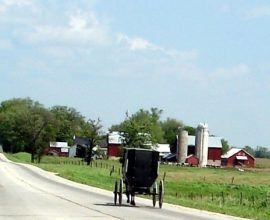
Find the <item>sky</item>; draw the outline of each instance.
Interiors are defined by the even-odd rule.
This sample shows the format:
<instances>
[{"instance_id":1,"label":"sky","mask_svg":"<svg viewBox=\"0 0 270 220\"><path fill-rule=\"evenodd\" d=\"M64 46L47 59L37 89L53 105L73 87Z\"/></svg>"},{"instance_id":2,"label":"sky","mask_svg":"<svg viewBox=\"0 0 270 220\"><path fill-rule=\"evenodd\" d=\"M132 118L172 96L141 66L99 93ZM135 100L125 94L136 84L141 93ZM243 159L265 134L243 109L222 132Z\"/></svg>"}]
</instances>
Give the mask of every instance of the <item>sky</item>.
<instances>
[{"instance_id":1,"label":"sky","mask_svg":"<svg viewBox=\"0 0 270 220\"><path fill-rule=\"evenodd\" d=\"M156 107L163 110L162 119L173 118L195 127L201 122L208 122L210 134L223 137L233 146L242 147L248 145L253 147L260 146L270 147L269 129L270 117L270 2L261 0L206 0L202 1L192 0L188 1L180 0L68 0L0 0L0 102L13 98L23 98L28 97L43 104L48 108L58 104L73 107L87 118L95 119L100 118L105 129L124 120L127 111L131 114L141 109Z\"/></svg>"}]
</instances>

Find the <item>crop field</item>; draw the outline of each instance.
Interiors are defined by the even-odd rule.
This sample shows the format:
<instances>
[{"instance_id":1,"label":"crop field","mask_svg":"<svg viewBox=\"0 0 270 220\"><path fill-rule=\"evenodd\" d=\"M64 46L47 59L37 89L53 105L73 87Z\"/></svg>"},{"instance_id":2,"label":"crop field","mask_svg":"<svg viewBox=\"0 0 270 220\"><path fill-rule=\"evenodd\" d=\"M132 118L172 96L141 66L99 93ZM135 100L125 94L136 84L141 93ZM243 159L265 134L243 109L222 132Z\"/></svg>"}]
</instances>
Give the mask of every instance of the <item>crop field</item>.
<instances>
[{"instance_id":1,"label":"crop field","mask_svg":"<svg viewBox=\"0 0 270 220\"><path fill-rule=\"evenodd\" d=\"M164 179L165 191L165 202L206 210L254 219L270 219L270 178L268 165L270 160L260 160L258 164L257 168L249 169L242 171L235 169L208 168L183 167L171 165L160 165L159 175L159 179ZM115 160L103 160L93 161L88 167L81 159L76 159L53 157L43 157L40 164L33 164L43 169L54 172L65 178L82 183L113 191L114 181L121 179L121 167L119 162ZM22 153L11 155L5 155L12 160L30 163L30 154Z\"/></svg>"}]
</instances>

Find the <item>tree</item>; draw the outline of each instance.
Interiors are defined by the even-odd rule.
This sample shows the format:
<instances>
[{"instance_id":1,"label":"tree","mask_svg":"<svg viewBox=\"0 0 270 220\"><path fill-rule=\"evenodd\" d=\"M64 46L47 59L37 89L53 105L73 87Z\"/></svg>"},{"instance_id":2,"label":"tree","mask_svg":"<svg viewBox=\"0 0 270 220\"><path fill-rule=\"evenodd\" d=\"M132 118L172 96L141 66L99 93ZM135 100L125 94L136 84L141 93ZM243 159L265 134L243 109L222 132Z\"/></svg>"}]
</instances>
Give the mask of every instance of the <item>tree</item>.
<instances>
[{"instance_id":1,"label":"tree","mask_svg":"<svg viewBox=\"0 0 270 220\"><path fill-rule=\"evenodd\" d=\"M162 142L164 133L161 127L160 118L162 111L156 108L151 108L150 111L141 109L132 115L131 116L127 115L126 119L117 127L121 133L124 138L124 143L122 144L126 147L141 148L149 148L158 143Z\"/></svg>"},{"instance_id":2,"label":"tree","mask_svg":"<svg viewBox=\"0 0 270 220\"><path fill-rule=\"evenodd\" d=\"M4 151L9 152L15 153L24 150L26 145L22 138L21 139L21 134L20 113L26 109L27 105L31 105L32 101L33 100L27 99L12 99L10 100L4 101L1 103L0 110L0 140L3 146Z\"/></svg>"},{"instance_id":3,"label":"tree","mask_svg":"<svg viewBox=\"0 0 270 220\"><path fill-rule=\"evenodd\" d=\"M76 109L65 106L55 106L53 107L52 107L51 111L54 116L54 124L56 136L56 141L68 142L69 145L73 143L73 139L74 135L79 136L81 136L83 132L83 127L85 123L84 117L79 113Z\"/></svg>"},{"instance_id":4,"label":"tree","mask_svg":"<svg viewBox=\"0 0 270 220\"><path fill-rule=\"evenodd\" d=\"M196 128L189 126L184 126L184 130L188 131L188 134L191 135L195 136L196 134Z\"/></svg>"},{"instance_id":5,"label":"tree","mask_svg":"<svg viewBox=\"0 0 270 220\"><path fill-rule=\"evenodd\" d=\"M179 130L179 129L184 127L183 122L179 121L175 119L169 118L167 118L166 121L162 122L161 121L161 126L164 132L164 140L169 144L172 152L176 151L177 143L177 138L176 138L178 134Z\"/></svg>"},{"instance_id":6,"label":"tree","mask_svg":"<svg viewBox=\"0 0 270 220\"><path fill-rule=\"evenodd\" d=\"M5 150L14 153L14 152L25 151L31 153L31 161L34 162L34 159L37 155L39 159L43 152L44 147L46 147L53 135L51 121L51 113L39 103L28 98L26 99L14 99L6 101L1 103L0 112L0 138Z\"/></svg>"},{"instance_id":7,"label":"tree","mask_svg":"<svg viewBox=\"0 0 270 220\"><path fill-rule=\"evenodd\" d=\"M92 155L92 151L93 147L97 146L102 137L102 133L101 129L102 129L101 121L99 118L96 120L89 119L84 125L83 128L83 135L89 139L90 144L91 145L87 147L86 153L86 157L87 165L90 165Z\"/></svg>"},{"instance_id":8,"label":"tree","mask_svg":"<svg viewBox=\"0 0 270 220\"><path fill-rule=\"evenodd\" d=\"M40 159L43 154L45 146L46 147L47 147L50 140L54 139L54 135L52 127L52 116L51 112L44 108L38 103L33 106L29 107L28 111L22 113L21 117L22 129L22 135L24 140L28 147L27 146L27 151L31 153L31 162L33 162L36 157L39 163Z\"/></svg>"},{"instance_id":9,"label":"tree","mask_svg":"<svg viewBox=\"0 0 270 220\"><path fill-rule=\"evenodd\" d=\"M224 153L228 152L229 148L229 145L227 140L223 139L221 139L222 149L222 154L226 154Z\"/></svg>"},{"instance_id":10,"label":"tree","mask_svg":"<svg viewBox=\"0 0 270 220\"><path fill-rule=\"evenodd\" d=\"M258 147L256 148L254 154L255 152L255 157L260 158L270 158L270 154L269 150L265 147L260 146L256 146Z\"/></svg>"},{"instance_id":11,"label":"tree","mask_svg":"<svg viewBox=\"0 0 270 220\"><path fill-rule=\"evenodd\" d=\"M253 148L249 146L245 146L243 149L249 153L254 156L255 154L255 152Z\"/></svg>"}]
</instances>

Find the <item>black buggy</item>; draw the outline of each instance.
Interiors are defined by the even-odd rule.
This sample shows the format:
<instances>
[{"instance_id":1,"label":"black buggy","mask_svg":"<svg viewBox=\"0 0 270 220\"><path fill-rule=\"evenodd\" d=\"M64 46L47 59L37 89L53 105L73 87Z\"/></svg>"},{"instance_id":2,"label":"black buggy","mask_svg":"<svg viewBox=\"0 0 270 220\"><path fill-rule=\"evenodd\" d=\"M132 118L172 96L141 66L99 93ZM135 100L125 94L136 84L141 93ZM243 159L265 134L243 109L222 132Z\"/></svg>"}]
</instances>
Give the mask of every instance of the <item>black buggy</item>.
<instances>
[{"instance_id":1,"label":"black buggy","mask_svg":"<svg viewBox=\"0 0 270 220\"><path fill-rule=\"evenodd\" d=\"M153 150L133 148L130 149L124 149L123 156L120 160L122 164L122 179L115 182L114 192L114 204L116 205L118 200L119 205L122 205L122 195L126 193L127 199L127 203L130 203L131 205L135 205L135 194L152 195L153 205L155 207L157 199L159 203L159 208L163 208L162 207L164 192L164 185L162 179L157 187L156 180L158 176L159 162L159 152Z\"/></svg>"}]
</instances>

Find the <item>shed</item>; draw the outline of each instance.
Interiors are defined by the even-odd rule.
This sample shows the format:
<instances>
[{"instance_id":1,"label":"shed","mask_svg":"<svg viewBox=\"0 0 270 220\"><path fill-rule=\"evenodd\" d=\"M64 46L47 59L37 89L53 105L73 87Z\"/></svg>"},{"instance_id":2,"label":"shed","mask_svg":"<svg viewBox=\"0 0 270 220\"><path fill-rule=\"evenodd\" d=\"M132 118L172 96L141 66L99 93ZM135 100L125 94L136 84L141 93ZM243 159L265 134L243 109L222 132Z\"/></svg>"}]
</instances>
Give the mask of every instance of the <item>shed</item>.
<instances>
[{"instance_id":1,"label":"shed","mask_svg":"<svg viewBox=\"0 0 270 220\"><path fill-rule=\"evenodd\" d=\"M186 158L185 163L189 164L189 166L198 166L199 162L198 156L197 158L196 156L192 154L190 155Z\"/></svg>"},{"instance_id":2,"label":"shed","mask_svg":"<svg viewBox=\"0 0 270 220\"><path fill-rule=\"evenodd\" d=\"M119 132L112 132L108 134L107 139L107 154L110 158L110 156L119 157L121 153L121 147L123 139L123 138Z\"/></svg>"},{"instance_id":3,"label":"shed","mask_svg":"<svg viewBox=\"0 0 270 220\"><path fill-rule=\"evenodd\" d=\"M254 167L255 163L255 159L253 156L243 149L237 148L231 148L227 153L221 156L221 165L224 166L230 167L237 166Z\"/></svg>"},{"instance_id":4,"label":"shed","mask_svg":"<svg viewBox=\"0 0 270 220\"><path fill-rule=\"evenodd\" d=\"M74 137L74 144L70 149L69 157L74 157L85 158L86 156L86 150L89 146L90 148L90 140L88 138L84 137Z\"/></svg>"},{"instance_id":5,"label":"shed","mask_svg":"<svg viewBox=\"0 0 270 220\"><path fill-rule=\"evenodd\" d=\"M50 146L49 147L45 149L45 154L48 155L54 155L68 157L69 153L69 148L71 147L69 147L67 142L50 142Z\"/></svg>"}]
</instances>

